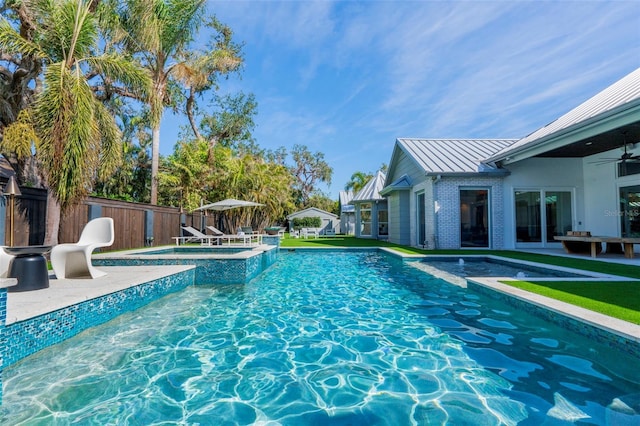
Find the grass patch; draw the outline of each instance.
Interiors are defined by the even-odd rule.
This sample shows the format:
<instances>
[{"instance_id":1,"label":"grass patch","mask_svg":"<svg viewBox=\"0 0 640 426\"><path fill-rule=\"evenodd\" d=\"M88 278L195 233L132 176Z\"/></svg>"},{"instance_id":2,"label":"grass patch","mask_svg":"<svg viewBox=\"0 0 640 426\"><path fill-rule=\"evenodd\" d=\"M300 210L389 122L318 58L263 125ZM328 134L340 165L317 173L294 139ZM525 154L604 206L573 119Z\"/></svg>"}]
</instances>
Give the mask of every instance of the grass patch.
<instances>
[{"instance_id":1,"label":"grass patch","mask_svg":"<svg viewBox=\"0 0 640 426\"><path fill-rule=\"evenodd\" d=\"M629 281L621 282L617 281L599 282L553 281L538 282L518 281L502 281L503 283L534 293L555 299L636 324L640 324L640 281Z\"/></svg>"}]
</instances>

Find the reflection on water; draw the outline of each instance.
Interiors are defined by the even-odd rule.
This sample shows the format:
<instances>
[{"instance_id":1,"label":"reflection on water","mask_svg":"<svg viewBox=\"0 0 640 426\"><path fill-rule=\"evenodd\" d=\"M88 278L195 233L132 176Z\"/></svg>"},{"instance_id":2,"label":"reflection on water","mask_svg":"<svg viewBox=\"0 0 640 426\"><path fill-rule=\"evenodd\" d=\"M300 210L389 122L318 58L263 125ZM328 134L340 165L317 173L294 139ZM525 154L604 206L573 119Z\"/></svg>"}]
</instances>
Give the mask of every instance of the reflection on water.
<instances>
[{"instance_id":1,"label":"reflection on water","mask_svg":"<svg viewBox=\"0 0 640 426\"><path fill-rule=\"evenodd\" d=\"M377 254L332 252L324 254L282 253L277 264L247 285L189 288L41 352L5 370L2 424L159 424L166 422L193 424L323 424L382 425L419 424L552 424L565 421L604 425L612 416L627 421L638 408L631 396L640 392L637 360L608 349L492 300L436 279L398 261Z\"/></svg>"}]
</instances>

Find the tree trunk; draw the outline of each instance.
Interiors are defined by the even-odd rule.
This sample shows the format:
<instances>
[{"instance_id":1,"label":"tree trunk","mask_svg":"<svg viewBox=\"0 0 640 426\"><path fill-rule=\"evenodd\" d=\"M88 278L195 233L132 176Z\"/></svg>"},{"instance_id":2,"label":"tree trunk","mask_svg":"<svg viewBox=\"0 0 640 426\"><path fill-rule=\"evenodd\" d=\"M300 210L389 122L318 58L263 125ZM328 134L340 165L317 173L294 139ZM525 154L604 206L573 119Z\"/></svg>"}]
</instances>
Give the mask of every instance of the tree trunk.
<instances>
[{"instance_id":1,"label":"tree trunk","mask_svg":"<svg viewBox=\"0 0 640 426\"><path fill-rule=\"evenodd\" d=\"M151 201L150 201L152 205L157 205L158 191L158 180L159 158L160 132L160 123L153 126L152 133L152 156L151 179Z\"/></svg>"},{"instance_id":2,"label":"tree trunk","mask_svg":"<svg viewBox=\"0 0 640 426\"><path fill-rule=\"evenodd\" d=\"M58 237L60 225L61 207L57 199L53 196L53 192L49 189L47 193L46 225L46 229L44 245L54 246L58 244Z\"/></svg>"}]
</instances>

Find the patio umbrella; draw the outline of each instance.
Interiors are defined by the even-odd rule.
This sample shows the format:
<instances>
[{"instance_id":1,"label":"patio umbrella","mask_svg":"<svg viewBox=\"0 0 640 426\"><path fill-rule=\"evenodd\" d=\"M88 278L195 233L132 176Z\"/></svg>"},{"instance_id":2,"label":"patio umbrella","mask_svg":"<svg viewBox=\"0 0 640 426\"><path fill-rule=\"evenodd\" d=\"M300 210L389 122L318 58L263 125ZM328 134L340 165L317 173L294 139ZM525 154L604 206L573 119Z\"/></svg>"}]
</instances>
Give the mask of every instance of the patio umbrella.
<instances>
[{"instance_id":1,"label":"patio umbrella","mask_svg":"<svg viewBox=\"0 0 640 426\"><path fill-rule=\"evenodd\" d=\"M264 206L264 204L248 201L239 200L235 199L226 199L224 200L208 204L195 209L194 211L207 210L211 210L222 211L242 207L249 207Z\"/></svg>"},{"instance_id":2,"label":"patio umbrella","mask_svg":"<svg viewBox=\"0 0 640 426\"><path fill-rule=\"evenodd\" d=\"M220 201L204 205L194 210L194 211L211 210L222 212L232 209L243 207L251 207L264 206L264 204L248 201L233 199L226 199ZM226 226L223 226L223 215L219 214L217 220L219 229L222 229ZM233 228L230 223L227 223L227 228Z\"/></svg>"}]
</instances>

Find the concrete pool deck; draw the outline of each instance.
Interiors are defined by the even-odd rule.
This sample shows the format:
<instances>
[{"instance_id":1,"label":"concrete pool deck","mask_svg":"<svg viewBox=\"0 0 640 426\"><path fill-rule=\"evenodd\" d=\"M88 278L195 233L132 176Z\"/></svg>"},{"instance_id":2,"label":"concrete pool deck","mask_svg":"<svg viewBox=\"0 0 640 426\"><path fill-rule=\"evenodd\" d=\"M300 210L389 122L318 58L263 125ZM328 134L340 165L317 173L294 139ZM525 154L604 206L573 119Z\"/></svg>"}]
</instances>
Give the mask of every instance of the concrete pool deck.
<instances>
[{"instance_id":1,"label":"concrete pool deck","mask_svg":"<svg viewBox=\"0 0 640 426\"><path fill-rule=\"evenodd\" d=\"M155 265L147 265L145 266L121 266L99 267L108 275L94 279L56 279L51 271L49 278L50 282L49 288L20 292L7 292L7 308L6 325L32 318L106 295L187 270L195 268L194 266L178 265L159 266Z\"/></svg>"}]
</instances>

